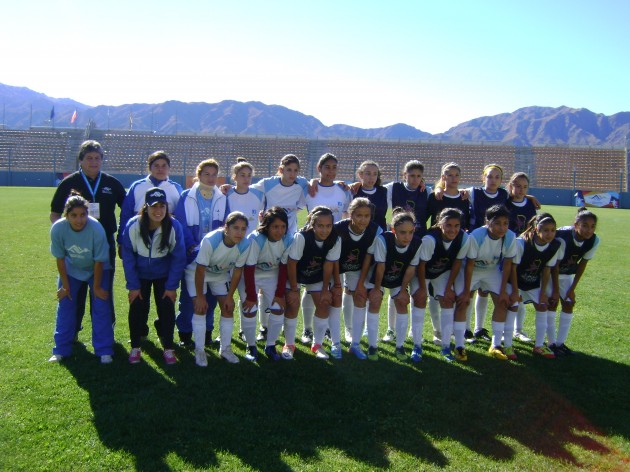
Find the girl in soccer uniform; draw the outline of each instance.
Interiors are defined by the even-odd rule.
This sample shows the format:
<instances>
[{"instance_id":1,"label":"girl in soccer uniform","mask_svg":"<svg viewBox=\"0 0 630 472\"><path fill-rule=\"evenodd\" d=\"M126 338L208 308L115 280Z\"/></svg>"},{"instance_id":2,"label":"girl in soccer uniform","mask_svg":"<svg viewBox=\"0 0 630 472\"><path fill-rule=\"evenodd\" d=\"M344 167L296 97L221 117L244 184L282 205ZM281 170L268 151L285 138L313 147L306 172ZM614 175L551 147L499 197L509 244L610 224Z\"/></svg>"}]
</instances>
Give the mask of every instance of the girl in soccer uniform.
<instances>
[{"instance_id":1,"label":"girl in soccer uniform","mask_svg":"<svg viewBox=\"0 0 630 472\"><path fill-rule=\"evenodd\" d=\"M150 297L152 287L158 316L154 324L164 350L163 355L166 364L173 364L177 362L174 350L173 335L175 323L175 307L176 293L186 265L186 253L182 228L178 221L172 218L167 211L167 196L163 189L155 187L147 191L144 199L145 203L139 215L129 221L123 233L123 246L122 255L129 301L129 326L131 341L131 350L128 361L133 364L140 362L141 356L140 343L144 327L147 323L150 307Z\"/></svg>"},{"instance_id":2,"label":"girl in soccer uniform","mask_svg":"<svg viewBox=\"0 0 630 472\"><path fill-rule=\"evenodd\" d=\"M456 285L460 298L456 311L455 333L456 341L455 359L466 360L467 356L463 347L464 337L460 330L464 330L465 314L472 295L477 290L491 293L494 305L492 320L492 339L488 351L491 356L503 360L516 358L512 345L513 330L515 313L506 310L518 300L518 290L512 290L509 281L516 286L516 274L512 269L512 261L516 254L516 235L508 229L510 212L504 205L493 205L486 212L486 225L476 229L470 233L470 247L464 272L458 278ZM500 347L503 336L505 348Z\"/></svg>"},{"instance_id":3,"label":"girl in soccer uniform","mask_svg":"<svg viewBox=\"0 0 630 472\"><path fill-rule=\"evenodd\" d=\"M419 300L418 308L425 309L427 293L432 287L433 295L439 302L441 310L440 329L442 335L441 342L441 355L449 362L454 360L451 350L451 336L454 330L456 342L456 350L459 360L466 361L465 352L463 348L465 325L464 320L459 320L454 328L454 314L457 295L454 284L464 260L468 252L470 243L468 235L461 227L462 214L458 209L446 208L440 212L435 225L430 228L428 232L422 239L422 244L420 248L420 261L418 266L419 294L413 298ZM416 321L413 326L414 342L414 349L412 353L412 360L420 360L422 355L422 330L424 317L422 312L421 318Z\"/></svg>"},{"instance_id":4,"label":"girl in soccer uniform","mask_svg":"<svg viewBox=\"0 0 630 472\"><path fill-rule=\"evenodd\" d=\"M196 180L191 188L183 192L175 211L175 217L183 228L188 265L187 270L193 273L196 267L195 260L200 244L206 234L222 226L227 214L227 199L216 185L220 165L213 159L208 159L201 162L196 169ZM194 346L192 339L193 329L192 322L194 309L191 293L195 293L194 287L188 287L188 280L184 276L180 293L178 314L176 320L181 344L189 348ZM203 341L208 347L212 342L212 333L214 325L214 310L217 303L211 292L207 290L206 295L208 309L206 318L207 326Z\"/></svg>"},{"instance_id":5,"label":"girl in soccer uniform","mask_svg":"<svg viewBox=\"0 0 630 472\"><path fill-rule=\"evenodd\" d=\"M556 356L564 356L574 354L566 343L573 316L573 308L575 304L575 290L585 270L588 263L594 256L599 245L600 239L595 233L597 222L597 216L585 208L579 208L573 226L562 227L556 231L556 237L560 242L564 255L554 269L559 275L559 296L562 309L560 316L557 337L555 333L555 312L557 304L551 306L548 315L547 335L550 348Z\"/></svg>"},{"instance_id":6,"label":"girl in soccer uniform","mask_svg":"<svg viewBox=\"0 0 630 472\"><path fill-rule=\"evenodd\" d=\"M350 218L335 223L335 230L341 240L341 249L339 261L339 272L344 278L344 291L342 300L346 339L350 343L349 352L353 353L359 359L366 359L365 353L361 350L360 341L363 332L365 321L365 304L367 293L363 284L372 259L369 252L373 253L376 237L383 233L381 228L371 220L372 209L371 204L366 198L357 198L352 201L349 208ZM357 290L360 294L359 308L355 307L354 300L357 296ZM364 266L365 270L363 278L359 284Z\"/></svg>"},{"instance_id":7,"label":"girl in soccer uniform","mask_svg":"<svg viewBox=\"0 0 630 472\"><path fill-rule=\"evenodd\" d=\"M440 212L446 208L454 208L462 211L462 229L466 231L468 230L470 215L470 208L468 199L462 196L458 187L461 176L461 169L458 164L451 162L442 166L441 170L440 179L436 182L434 191L428 196L427 211L431 227L436 224ZM429 311L433 328L433 343L441 346L440 317L440 309L438 301L433 297L429 297ZM470 339L474 336L469 325L465 332L466 339ZM436 192L441 192L441 199L436 198Z\"/></svg>"},{"instance_id":8,"label":"girl in soccer uniform","mask_svg":"<svg viewBox=\"0 0 630 472\"><path fill-rule=\"evenodd\" d=\"M292 318L298 314L300 284L304 285L306 290L313 298L316 308L315 312L313 341L311 351L321 360L329 357L322 345L326 329L330 327L332 343L331 352L334 359L341 359L340 328L341 294L341 283L338 274L334 275L334 267L340 256L341 242L333 228L333 215L329 208L317 205L309 214L305 228L296 233L286 256L288 283L287 303L291 305L291 310L287 310L287 317ZM289 346L294 339L287 338L286 342Z\"/></svg>"},{"instance_id":9,"label":"girl in soccer uniform","mask_svg":"<svg viewBox=\"0 0 630 472\"><path fill-rule=\"evenodd\" d=\"M388 208L387 193L387 189L381 185L381 175L379 165L374 161L368 160L361 163L357 171L357 177L360 183L354 195L354 198L364 197L368 199L374 206L373 220L380 226L383 231L388 231L388 226L386 220L386 215Z\"/></svg>"},{"instance_id":10,"label":"girl in soccer uniform","mask_svg":"<svg viewBox=\"0 0 630 472\"><path fill-rule=\"evenodd\" d=\"M418 237L422 238L427 231L426 222L428 218L428 192L423 183L424 165L419 161L413 160L407 162L404 167L403 176L403 180L398 182L392 182L385 185L387 191L388 207L391 209L400 207L413 213L416 219L416 226L415 233Z\"/></svg>"},{"instance_id":11,"label":"girl in soccer uniform","mask_svg":"<svg viewBox=\"0 0 630 472\"><path fill-rule=\"evenodd\" d=\"M551 272L551 268L555 266L558 260L562 260L563 256L560 242L556 238L556 223L553 217L547 213L542 213L531 219L526 230L517 240L517 249L514 263L519 266L512 270L516 270L518 287L523 303L533 303L536 311L536 327L535 344L533 350L534 355L549 358L555 358L555 354L544 344L547 329L548 307L554 305L558 298L559 292L557 277L551 277ZM546 287L551 278L552 285L551 297L547 295ZM510 311L516 311L517 307L512 307Z\"/></svg>"},{"instance_id":12,"label":"girl in soccer uniform","mask_svg":"<svg viewBox=\"0 0 630 472\"><path fill-rule=\"evenodd\" d=\"M247 359L252 360L257 359L256 338L255 334L256 324L256 305L259 301L258 292L262 290L262 297L269 312L268 329L266 340L265 354L271 359L277 362L280 358L275 345L284 324L286 339L295 339L297 318L285 319L284 312L286 307L285 294L287 275L286 265L281 262L282 258L293 240L293 235L287 234L288 218L283 208L273 207L264 212L260 225L248 238L250 241L248 254L243 276L239 290L242 302L243 314L241 325L248 347ZM293 341L284 346L282 357L288 360L292 359L295 348Z\"/></svg>"},{"instance_id":13,"label":"girl in soccer uniform","mask_svg":"<svg viewBox=\"0 0 630 472\"><path fill-rule=\"evenodd\" d=\"M71 354L76 328L77 294L82 284L88 282L92 309L92 342L95 354L100 357L101 364L112 363L114 335L110 296L111 286L109 248L105 231L99 222L88 215L88 202L73 190L64 207L63 216L51 226L51 253L55 257L59 275L57 295L58 302L54 338L55 344L49 362L57 362Z\"/></svg>"},{"instance_id":14,"label":"girl in soccer uniform","mask_svg":"<svg viewBox=\"0 0 630 472\"><path fill-rule=\"evenodd\" d=\"M529 187L529 179L526 173L518 172L513 174L507 186L509 197L506 206L510 212L510 230L514 232L517 236L521 235L527 227L527 223L537 214L536 207L532 201L527 196L527 191ZM526 314L525 305L520 303L516 318L516 323L514 336L521 341L528 343L532 341L528 334L524 331L524 322Z\"/></svg>"},{"instance_id":15,"label":"girl in soccer uniform","mask_svg":"<svg viewBox=\"0 0 630 472\"><path fill-rule=\"evenodd\" d=\"M195 356L196 364L203 367L207 366L207 356L204 350L204 335L206 328L206 316L208 305L205 294L209 290L217 299L221 310L220 329L220 356L230 363L238 363L239 359L233 352L231 346L231 339L234 322L233 318L234 304L233 296L238 286L247 257L247 251L250 241L244 237L247 231L248 220L247 216L240 212L233 212L228 215L224 228L210 232L203 238L195 261L196 267L194 271L187 269L185 275L188 287L194 287L194 291L191 295L194 303L194 313L192 323L195 342Z\"/></svg>"},{"instance_id":16,"label":"girl in soccer uniform","mask_svg":"<svg viewBox=\"0 0 630 472\"><path fill-rule=\"evenodd\" d=\"M231 177L236 185L228 190L227 195L227 205L230 211L239 211L245 214L248 218L248 230L247 237L256 230L258 223L260 214L264 207L264 195L261 191L251 187L252 178L254 175L254 167L243 158L239 157L236 164L231 168Z\"/></svg>"},{"instance_id":17,"label":"girl in soccer uniform","mask_svg":"<svg viewBox=\"0 0 630 472\"><path fill-rule=\"evenodd\" d=\"M415 276L416 270L419 260L419 251L421 240L415 234L415 218L413 214L398 208L393 211L392 224L392 230L385 232L377 237L374 246L374 263L366 287L369 291L368 297L369 305L367 315L368 343L368 360L378 361L378 353L377 344L380 306L382 302L384 288L388 288L390 292L390 297L394 299L397 312L395 328L396 334L396 355L399 360L406 360L407 356L402 345L406 337L409 323L408 307L410 298L407 289L412 280L418 280Z\"/></svg>"}]
</instances>

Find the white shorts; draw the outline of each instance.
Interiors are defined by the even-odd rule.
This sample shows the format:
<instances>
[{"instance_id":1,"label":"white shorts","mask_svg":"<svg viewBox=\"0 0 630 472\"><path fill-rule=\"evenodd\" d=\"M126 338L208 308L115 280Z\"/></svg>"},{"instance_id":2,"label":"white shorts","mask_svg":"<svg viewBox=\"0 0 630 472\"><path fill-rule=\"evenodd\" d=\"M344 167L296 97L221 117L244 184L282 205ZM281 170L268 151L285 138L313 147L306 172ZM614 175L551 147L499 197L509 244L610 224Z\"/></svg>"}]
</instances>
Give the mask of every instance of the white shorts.
<instances>
[{"instance_id":1,"label":"white shorts","mask_svg":"<svg viewBox=\"0 0 630 472\"><path fill-rule=\"evenodd\" d=\"M305 289L307 293L314 292L321 292L323 287L323 282L315 282L317 283L307 284L301 284ZM331 280L328 287L332 288L334 284L335 283ZM290 284L287 280L286 288L290 290Z\"/></svg>"},{"instance_id":2,"label":"white shorts","mask_svg":"<svg viewBox=\"0 0 630 472\"><path fill-rule=\"evenodd\" d=\"M527 291L523 290L519 290L519 294L520 294L522 298L522 302L526 304L531 303L540 304L540 299L541 289L538 287Z\"/></svg>"},{"instance_id":3,"label":"white shorts","mask_svg":"<svg viewBox=\"0 0 630 472\"><path fill-rule=\"evenodd\" d=\"M427 289L428 293L430 285L433 289L433 297L436 299L443 297L446 289L448 280L451 274L450 270L433 279L426 279Z\"/></svg>"},{"instance_id":4,"label":"white shorts","mask_svg":"<svg viewBox=\"0 0 630 472\"><path fill-rule=\"evenodd\" d=\"M472 292L480 289L485 292L491 292L497 295L500 295L501 284L503 273L496 269L486 270L483 269L479 270L474 270L471 279L471 284L470 286Z\"/></svg>"},{"instance_id":5,"label":"white shorts","mask_svg":"<svg viewBox=\"0 0 630 472\"><path fill-rule=\"evenodd\" d=\"M560 274L559 277L559 295L562 300L566 300L567 293L569 289L573 283L574 279L574 274ZM552 282L550 279L547 286L546 294L549 296L552 294Z\"/></svg>"},{"instance_id":6,"label":"white shorts","mask_svg":"<svg viewBox=\"0 0 630 472\"><path fill-rule=\"evenodd\" d=\"M352 291L356 290L356 289L360 275L360 271L351 271L343 274L344 280L344 287L349 290Z\"/></svg>"},{"instance_id":7,"label":"white shorts","mask_svg":"<svg viewBox=\"0 0 630 472\"><path fill-rule=\"evenodd\" d=\"M211 293L215 296L223 296L228 294L231 275L226 272L224 280L208 280L207 275L205 278L203 288L203 294L207 293L207 288L209 287ZM186 285L190 296L192 298L196 296L195 277L195 270L191 270L187 269L185 272Z\"/></svg>"}]
</instances>

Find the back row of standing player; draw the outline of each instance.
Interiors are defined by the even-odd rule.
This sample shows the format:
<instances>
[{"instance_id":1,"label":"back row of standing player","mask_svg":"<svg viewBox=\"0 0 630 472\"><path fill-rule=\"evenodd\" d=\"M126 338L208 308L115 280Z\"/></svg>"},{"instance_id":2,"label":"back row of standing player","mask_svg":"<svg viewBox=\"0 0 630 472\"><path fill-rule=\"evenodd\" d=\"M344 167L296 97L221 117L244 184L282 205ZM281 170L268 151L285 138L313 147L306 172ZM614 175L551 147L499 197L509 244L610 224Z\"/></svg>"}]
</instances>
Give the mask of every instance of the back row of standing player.
<instances>
[{"instance_id":1,"label":"back row of standing player","mask_svg":"<svg viewBox=\"0 0 630 472\"><path fill-rule=\"evenodd\" d=\"M337 277L329 292L320 280L309 284L317 270L304 264L298 265L313 252L302 243L301 233L292 245L290 239L297 228L297 211L306 204L312 214L310 230L315 234L320 217L326 219L326 208L313 208L318 203L326 203L332 220L338 220L347 208L350 195L335 184L337 158L327 153L318 164L320 179L316 186L319 191L315 196L307 195L308 182L299 177L299 161L293 154L282 158L278 176L267 178L250 188L253 167L244 161L233 168L233 177L237 185L229 191L227 197L217 191L218 164L212 160L203 161L197 168L197 182L176 201L181 188L167 178L171 160L162 151L149 156L150 175L132 185L123 204L119 240L123 240L123 257L130 302L129 320L132 342L130 362L140 361L140 338L148 332L148 301L152 284L157 300L175 300L173 289L155 282L156 278L165 279L165 274L144 274L148 281L137 278L138 262L147 258L138 252L139 232L132 238L134 225L141 226L142 216L129 218L139 210L149 222L151 214L143 197L156 187L163 192L153 203L173 208L183 229L188 266L183 280L177 324L182 342L192 344L191 333L195 332L196 360L200 366L208 363L202 347L211 340L213 311L218 297L222 313L220 325L221 356L231 362L239 361L231 350L233 294L238 286L245 308L241 324L248 344L248 358L257 358L254 336L256 319L254 307L257 290L250 285L261 277L276 282L276 292L262 297L261 312L270 312L269 331L265 353L274 360L281 358L275 351L275 339L282 327L277 318L284 317L285 338L294 339L298 302L295 298L302 282L321 313L316 314L313 350L320 358L328 356L321 346L326 327L330 325L333 344L331 351L334 357L341 357L338 323L325 320L324 311L331 311L333 320L339 318L340 281ZM414 223L414 231L422 234L428 209L441 206L439 196L432 199L421 186L422 164L414 161L406 164L404 182L381 187L377 163L366 161L359 170L360 185L356 193L370 198L376 207L377 221L384 226L385 209L403 203L417 214L427 208ZM174 363L173 342L174 307L158 302L158 318L155 325L165 349L164 356L167 363ZM282 238L268 237L282 230L282 210L268 213L254 239L259 254L247 260L249 243L244 242L245 233L251 232L264 201L268 207L279 204L286 211L288 232ZM460 169L455 165L446 165L443 170L439 187L443 188L443 201L451 201L456 207L463 201L457 189ZM347 277L344 305L348 338L352 331L349 313L361 306L361 299L353 309L350 303L354 294ZM287 293L285 303L282 264L278 264L281 246L293 248L293 256L289 253ZM492 185L487 185L479 199L475 189L469 192L475 211L481 206L480 201L491 196ZM217 230L232 207L246 211L228 220L224 229ZM289 340L283 349L282 357L292 359L294 346ZM353 221L346 225L351 240L360 236L352 231L362 227ZM172 258L176 244L164 245L162 257ZM364 202L353 207L358 220L367 208ZM324 247L329 261L339 244ZM365 358L356 342L350 348L358 357ZM158 240L145 240L151 258L151 245L158 246ZM497 166L489 166L484 171L484 176L501 169ZM304 241L317 247L321 240L309 237ZM247 259L245 277L241 280L241 269ZM231 270L231 283L226 284L225 275ZM137 281L143 287L134 287L130 280ZM370 341L370 351L375 350L374 342ZM368 313L368 333L372 332ZM206 298L195 295L206 291ZM262 264L255 259L270 259ZM402 345L397 351L403 358ZM358 249L367 249L364 242ZM465 213L468 205L461 205Z\"/></svg>"}]
</instances>

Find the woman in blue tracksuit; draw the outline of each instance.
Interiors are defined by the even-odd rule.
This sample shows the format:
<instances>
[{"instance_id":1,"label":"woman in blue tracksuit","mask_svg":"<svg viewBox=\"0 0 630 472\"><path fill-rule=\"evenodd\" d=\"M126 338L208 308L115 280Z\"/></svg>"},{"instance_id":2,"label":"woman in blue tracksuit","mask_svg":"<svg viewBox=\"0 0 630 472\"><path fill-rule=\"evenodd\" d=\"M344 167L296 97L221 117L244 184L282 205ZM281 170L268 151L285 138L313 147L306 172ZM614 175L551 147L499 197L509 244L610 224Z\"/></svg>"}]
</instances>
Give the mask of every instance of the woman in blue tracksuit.
<instances>
[{"instance_id":1,"label":"woman in blue tracksuit","mask_svg":"<svg viewBox=\"0 0 630 472\"><path fill-rule=\"evenodd\" d=\"M201 162L196 168L196 181L191 188L183 192L176 208L174 217L180 222L183 229L187 258L187 271L193 273L196 269L195 260L202 240L206 234L222 226L225 218L229 213L226 196L216 187L216 182L219 171L219 164L213 159L208 159ZM193 302L189 293L185 277L183 277L176 323L182 345L192 349L194 345L192 338L193 329L192 325L193 309ZM217 304L216 299L209 290L205 294L208 306L206 314L206 335L205 344L210 345L212 341L212 332L214 325L214 310Z\"/></svg>"},{"instance_id":2,"label":"woman in blue tracksuit","mask_svg":"<svg viewBox=\"0 0 630 472\"><path fill-rule=\"evenodd\" d=\"M104 229L96 219L88 216L88 202L74 190L66 202L62 218L56 221L51 228L51 253L56 259L59 274L57 295L58 301L56 324L54 335L55 346L49 362L59 362L62 358L70 355L72 350L72 342L75 335L78 292L83 283L88 282L92 307L92 342L96 356L100 356L101 363L106 364L112 362L114 336L110 298L111 285L109 247Z\"/></svg>"},{"instance_id":3,"label":"woman in blue tracksuit","mask_svg":"<svg viewBox=\"0 0 630 472\"><path fill-rule=\"evenodd\" d=\"M129 291L129 325L132 347L128 361L133 364L138 363L141 357L140 341L149 316L151 288L153 287L154 296L158 318L153 322L164 349L163 355L166 364L174 364L177 360L174 353L173 336L175 321L175 312L174 307L177 289L186 265L186 256L182 228L178 221L170 216L167 209L167 194L161 189L156 187L148 190L145 195L145 203L139 215L129 221L123 233L123 247L122 251L123 265L127 282L126 287Z\"/></svg>"}]
</instances>

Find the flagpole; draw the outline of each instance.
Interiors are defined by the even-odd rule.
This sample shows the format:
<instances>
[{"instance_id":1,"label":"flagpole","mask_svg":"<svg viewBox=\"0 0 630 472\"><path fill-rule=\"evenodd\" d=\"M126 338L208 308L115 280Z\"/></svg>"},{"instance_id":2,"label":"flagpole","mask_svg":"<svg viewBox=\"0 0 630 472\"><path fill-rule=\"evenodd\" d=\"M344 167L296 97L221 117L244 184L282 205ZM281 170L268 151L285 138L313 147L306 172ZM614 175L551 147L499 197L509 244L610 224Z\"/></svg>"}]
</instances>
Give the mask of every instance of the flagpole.
<instances>
[{"instance_id":1,"label":"flagpole","mask_svg":"<svg viewBox=\"0 0 630 472\"><path fill-rule=\"evenodd\" d=\"M30 112L29 125L29 129L32 128L32 103L30 106Z\"/></svg>"}]
</instances>

